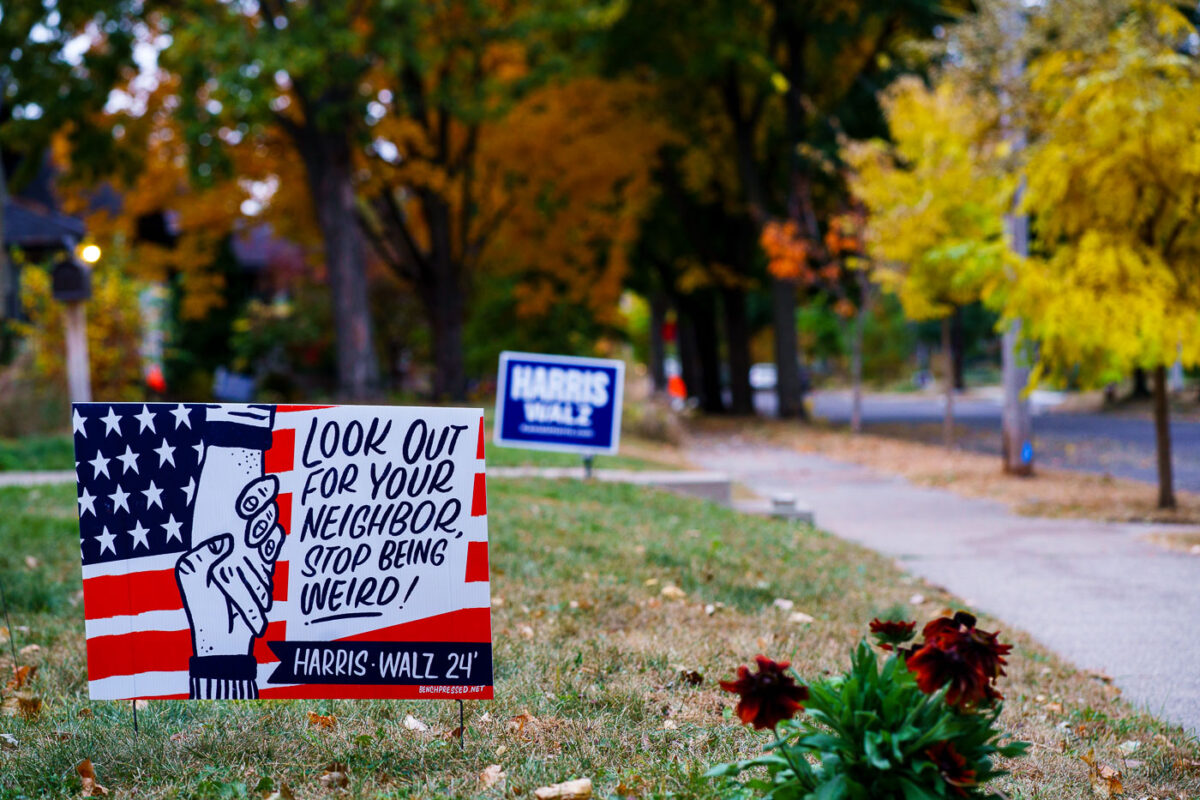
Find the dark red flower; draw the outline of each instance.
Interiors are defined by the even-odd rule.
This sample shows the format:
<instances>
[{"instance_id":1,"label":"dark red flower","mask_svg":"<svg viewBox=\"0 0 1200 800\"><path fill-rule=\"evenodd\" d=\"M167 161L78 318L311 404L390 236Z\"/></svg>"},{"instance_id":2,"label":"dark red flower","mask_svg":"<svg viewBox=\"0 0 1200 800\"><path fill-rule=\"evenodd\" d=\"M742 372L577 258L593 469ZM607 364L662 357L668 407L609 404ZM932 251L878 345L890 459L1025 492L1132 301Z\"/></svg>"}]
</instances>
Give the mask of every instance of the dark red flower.
<instances>
[{"instance_id":1,"label":"dark red flower","mask_svg":"<svg viewBox=\"0 0 1200 800\"><path fill-rule=\"evenodd\" d=\"M890 651L914 638L916 622L907 622L896 620L886 620L882 621L877 618L870 622L870 631L882 650Z\"/></svg>"},{"instance_id":2,"label":"dark red flower","mask_svg":"<svg viewBox=\"0 0 1200 800\"><path fill-rule=\"evenodd\" d=\"M1011 651L1011 645L1000 644L997 639L998 634L977 629L975 617L965 612L959 612L952 618L939 618L928 623L923 630L924 642L915 647L907 659L907 667L913 672L922 691L931 694L947 686L946 700L950 705L963 706L990 702L1003 696L994 688L995 680L1004 673L1005 656Z\"/></svg>"},{"instance_id":3,"label":"dark red flower","mask_svg":"<svg viewBox=\"0 0 1200 800\"><path fill-rule=\"evenodd\" d=\"M958 796L965 797L969 796L967 789L976 785L976 771L969 768L965 757L958 753L951 742L945 741L939 741L926 750L925 754L935 765L944 781L950 786L953 793Z\"/></svg>"},{"instance_id":4,"label":"dark red flower","mask_svg":"<svg viewBox=\"0 0 1200 800\"><path fill-rule=\"evenodd\" d=\"M739 666L736 680L719 682L722 689L739 695L740 699L736 708L736 713L744 724L751 724L757 729L774 728L780 721L792 718L803 706L809 695L807 687L797 684L791 675L786 672L790 662L776 662L759 654L755 659L759 670L752 673L747 666Z\"/></svg>"}]
</instances>

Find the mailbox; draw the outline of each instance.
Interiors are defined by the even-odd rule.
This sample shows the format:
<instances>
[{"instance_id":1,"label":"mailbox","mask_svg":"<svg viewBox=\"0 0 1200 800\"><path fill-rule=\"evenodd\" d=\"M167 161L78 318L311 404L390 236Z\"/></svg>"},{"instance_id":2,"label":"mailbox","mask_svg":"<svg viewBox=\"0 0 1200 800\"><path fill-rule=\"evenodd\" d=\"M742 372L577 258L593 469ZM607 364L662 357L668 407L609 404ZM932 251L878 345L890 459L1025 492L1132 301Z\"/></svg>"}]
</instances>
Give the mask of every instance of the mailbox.
<instances>
[{"instance_id":1,"label":"mailbox","mask_svg":"<svg viewBox=\"0 0 1200 800\"><path fill-rule=\"evenodd\" d=\"M90 267L72 255L65 255L60 257L52 269L52 294L56 300L64 302L74 302L85 301L91 297L92 291Z\"/></svg>"}]
</instances>

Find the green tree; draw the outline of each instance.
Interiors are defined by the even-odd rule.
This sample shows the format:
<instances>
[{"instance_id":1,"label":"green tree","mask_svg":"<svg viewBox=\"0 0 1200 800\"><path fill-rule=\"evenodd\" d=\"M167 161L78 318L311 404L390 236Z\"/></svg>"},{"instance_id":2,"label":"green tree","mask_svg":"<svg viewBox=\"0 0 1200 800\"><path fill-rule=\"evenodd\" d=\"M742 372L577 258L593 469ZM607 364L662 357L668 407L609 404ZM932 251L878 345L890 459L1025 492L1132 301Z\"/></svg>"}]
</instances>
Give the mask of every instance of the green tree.
<instances>
[{"instance_id":1,"label":"green tree","mask_svg":"<svg viewBox=\"0 0 1200 800\"><path fill-rule=\"evenodd\" d=\"M1023 318L1027 335L1039 344L1040 361L1034 375L1062 378L1069 375L1087 384L1105 383L1138 367L1153 371L1160 508L1175 507L1165 367L1180 357L1189 366L1200 363L1200 286L1195 265L1200 262L1200 102L1200 62L1187 49L1198 34L1192 22L1172 6L1158 2L1139 4L1102 41L1046 54L1032 65L1033 89L1041 132L1029 155L1027 208L1049 252L1022 265L1007 300L1007 314Z\"/></svg>"},{"instance_id":2,"label":"green tree","mask_svg":"<svg viewBox=\"0 0 1200 800\"><path fill-rule=\"evenodd\" d=\"M711 149L732 166L739 208L767 238L787 238L786 248L803 257L772 261L789 268L771 270L770 289L780 412L784 417L803 414L795 323L797 295L803 287L824 278L821 270L835 262L824 249L824 221L841 211L844 192L837 156L839 135L856 138L878 135L883 129L875 92L918 64L906 57L907 45L930 35L936 25L948 22L960 4L930 0L905 0L886 4L873 2L760 0L754 2L651 0L633 5L616 30L616 61L652 65L666 88L665 96L676 99L670 114L684 135L712 137Z\"/></svg>"},{"instance_id":3,"label":"green tree","mask_svg":"<svg viewBox=\"0 0 1200 800\"><path fill-rule=\"evenodd\" d=\"M40 169L53 136L65 128L73 145L82 154L77 167L82 169L104 163L111 150L109 136L91 123L108 99L111 90L132 66L131 46L135 36L134 9L138 4L132 0L80 0L69 3L6 3L0 10L0 147L0 309L6 307L4 293L11 284L9 272L11 265L5 243L5 209L10 188L20 186ZM8 166L16 165L11 175Z\"/></svg>"},{"instance_id":4,"label":"green tree","mask_svg":"<svg viewBox=\"0 0 1200 800\"><path fill-rule=\"evenodd\" d=\"M204 184L230 168L229 149L247 137L268 139L281 129L304 165L307 186L323 241L325 269L332 295L339 390L349 397L361 397L375 390L378 374L369 308L366 244L358 223L355 173L356 154L367 139L371 103L378 100L361 89L376 70L396 71L415 48L408 36L414 29L411 20L429 13L428 4L400 0L384 3L337 3L270 0L217 4L195 0L186 0L150 17L149 23L174 37L162 58L164 65L180 77L178 116L191 147L191 167L197 183ZM281 186L280 192L294 193L297 187Z\"/></svg>"},{"instance_id":5,"label":"green tree","mask_svg":"<svg viewBox=\"0 0 1200 800\"><path fill-rule=\"evenodd\" d=\"M954 357L950 321L955 311L983 297L1004 280L1004 266L1009 260L1003 220L1017 181L1000 169L1004 148L994 135L997 108L969 91L954 73L946 73L932 90L916 79L900 81L884 97L892 142L848 143L843 154L854 170L853 189L868 209L867 244L876 265L873 278L886 290L895 293L912 320L941 320L946 389L944 436L947 447L953 444Z\"/></svg>"}]
</instances>

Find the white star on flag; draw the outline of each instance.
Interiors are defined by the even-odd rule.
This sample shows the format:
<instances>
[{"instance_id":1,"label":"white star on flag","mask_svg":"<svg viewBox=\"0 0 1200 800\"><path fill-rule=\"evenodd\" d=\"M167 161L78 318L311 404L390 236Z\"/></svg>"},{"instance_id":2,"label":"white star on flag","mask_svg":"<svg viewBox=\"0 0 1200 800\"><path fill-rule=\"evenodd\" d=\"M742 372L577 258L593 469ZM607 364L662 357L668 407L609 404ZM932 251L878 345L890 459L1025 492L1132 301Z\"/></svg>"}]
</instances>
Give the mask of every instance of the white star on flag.
<instances>
[{"instance_id":1,"label":"white star on flag","mask_svg":"<svg viewBox=\"0 0 1200 800\"><path fill-rule=\"evenodd\" d=\"M94 472L94 479L102 474L107 477L110 477L108 470L108 464L111 459L103 457L101 452L97 451L96 457L87 463L92 465Z\"/></svg>"},{"instance_id":2,"label":"white star on flag","mask_svg":"<svg viewBox=\"0 0 1200 800\"><path fill-rule=\"evenodd\" d=\"M176 448L168 445L166 438L164 436L161 446L153 451L159 455L161 469L168 461L172 466L176 466L172 455Z\"/></svg>"},{"instance_id":3,"label":"white star on flag","mask_svg":"<svg viewBox=\"0 0 1200 800\"><path fill-rule=\"evenodd\" d=\"M141 412L133 417L139 421L139 434L148 428L152 433L156 433L153 422L154 418L154 414L148 410L148 406L144 404Z\"/></svg>"},{"instance_id":4,"label":"white star on flag","mask_svg":"<svg viewBox=\"0 0 1200 800\"><path fill-rule=\"evenodd\" d=\"M131 551L135 549L139 544L148 549L149 545L147 537L150 531L141 525L140 521L136 521L134 527L128 531L129 535L133 538L133 542L131 546Z\"/></svg>"},{"instance_id":5,"label":"white star on flag","mask_svg":"<svg viewBox=\"0 0 1200 800\"><path fill-rule=\"evenodd\" d=\"M96 497L90 494L85 486L78 500L81 517L89 511L95 516L96 514L94 505Z\"/></svg>"},{"instance_id":6,"label":"white star on flag","mask_svg":"<svg viewBox=\"0 0 1200 800\"><path fill-rule=\"evenodd\" d=\"M124 454L115 457L123 463L123 474L125 474L131 469L136 473L140 474L137 463L138 456L131 449L128 444Z\"/></svg>"},{"instance_id":7,"label":"white star on flag","mask_svg":"<svg viewBox=\"0 0 1200 800\"><path fill-rule=\"evenodd\" d=\"M197 463L202 462L204 457L204 444L202 439L197 444L193 445L193 449L195 449L197 453Z\"/></svg>"},{"instance_id":8,"label":"white star on flag","mask_svg":"<svg viewBox=\"0 0 1200 800\"><path fill-rule=\"evenodd\" d=\"M78 433L82 435L86 438L86 431L85 424L86 420L81 416L78 410L73 410L72 421L73 433Z\"/></svg>"},{"instance_id":9,"label":"white star on flag","mask_svg":"<svg viewBox=\"0 0 1200 800\"><path fill-rule=\"evenodd\" d=\"M175 426L178 430L182 425L186 425L189 429L191 428L190 419L190 410L185 408L182 404L178 404L176 408L169 411L175 418Z\"/></svg>"},{"instance_id":10,"label":"white star on flag","mask_svg":"<svg viewBox=\"0 0 1200 800\"><path fill-rule=\"evenodd\" d=\"M147 499L147 509L155 505L162 509L161 495L163 490L157 487L152 479L147 490L141 490Z\"/></svg>"},{"instance_id":11,"label":"white star on flag","mask_svg":"<svg viewBox=\"0 0 1200 800\"><path fill-rule=\"evenodd\" d=\"M130 511L127 500L130 495L122 490L118 483L115 493L108 495L114 504L114 513L119 509L123 508L126 512Z\"/></svg>"},{"instance_id":12,"label":"white star on flag","mask_svg":"<svg viewBox=\"0 0 1200 800\"><path fill-rule=\"evenodd\" d=\"M176 540L182 542L181 530L182 524L180 521L176 521L172 513L167 522L162 525L166 535L166 541Z\"/></svg>"},{"instance_id":13,"label":"white star on flag","mask_svg":"<svg viewBox=\"0 0 1200 800\"><path fill-rule=\"evenodd\" d=\"M115 431L119 437L121 433L119 424L120 418L115 412L112 406L109 406L108 415L100 418L104 423L106 427L105 436Z\"/></svg>"},{"instance_id":14,"label":"white star on flag","mask_svg":"<svg viewBox=\"0 0 1200 800\"><path fill-rule=\"evenodd\" d=\"M194 493L196 488L194 478L189 478L188 484L181 489L187 497L187 504L191 505Z\"/></svg>"},{"instance_id":15,"label":"white star on flag","mask_svg":"<svg viewBox=\"0 0 1200 800\"><path fill-rule=\"evenodd\" d=\"M114 545L115 535L110 533L107 527L103 527L103 532L95 537L100 545L100 553L102 554L106 549L115 554L116 553Z\"/></svg>"}]
</instances>

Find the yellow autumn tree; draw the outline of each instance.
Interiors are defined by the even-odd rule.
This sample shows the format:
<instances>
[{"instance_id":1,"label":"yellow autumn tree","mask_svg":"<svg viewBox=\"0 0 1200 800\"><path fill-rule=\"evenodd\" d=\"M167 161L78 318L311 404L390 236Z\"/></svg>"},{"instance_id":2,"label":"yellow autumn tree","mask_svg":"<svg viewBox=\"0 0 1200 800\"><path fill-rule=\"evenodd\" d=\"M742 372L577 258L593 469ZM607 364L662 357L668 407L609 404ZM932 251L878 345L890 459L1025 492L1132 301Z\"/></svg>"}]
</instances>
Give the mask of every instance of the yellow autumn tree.
<instances>
[{"instance_id":1,"label":"yellow autumn tree","mask_svg":"<svg viewBox=\"0 0 1200 800\"><path fill-rule=\"evenodd\" d=\"M947 387L945 436L948 446L953 440L953 382L949 319L956 308L983 298L1003 279L1007 255L1003 219L1017 180L998 169L1005 150L993 134L997 111L987 99L973 94L951 74L946 74L930 89L915 78L900 81L884 96L883 105L891 132L892 142L847 143L843 155L853 170L851 188L867 209L866 246L874 266L874 277L884 290L895 293L909 317L919 320L941 319Z\"/></svg>"},{"instance_id":2,"label":"yellow autumn tree","mask_svg":"<svg viewBox=\"0 0 1200 800\"><path fill-rule=\"evenodd\" d=\"M1185 16L1166 3L1141 3L1097 48L1049 54L1033 66L1033 85L1042 130L1029 156L1027 208L1042 239L1054 248L1047 256L1022 263L1008 297L1008 315L1023 318L1026 335L1040 344L1040 361L1035 376L1072 377L1087 383L1103 383L1139 367L1154 371L1160 508L1174 507L1165 367L1180 357L1186 366L1200 364L1200 216L1200 63L1181 49L1197 32Z\"/></svg>"}]
</instances>

